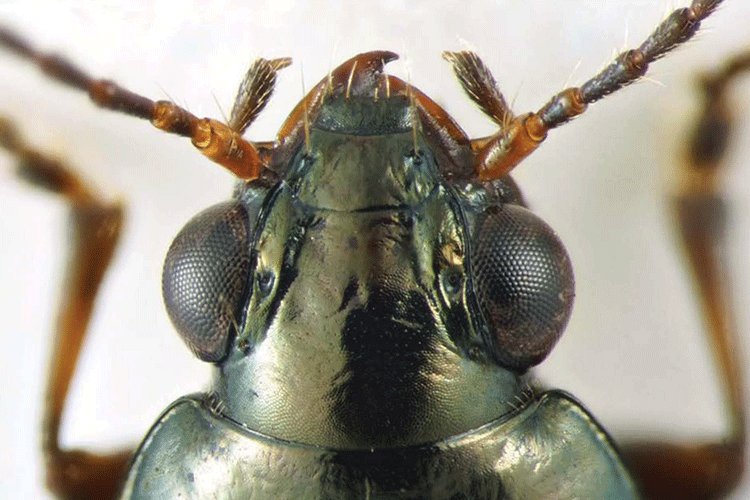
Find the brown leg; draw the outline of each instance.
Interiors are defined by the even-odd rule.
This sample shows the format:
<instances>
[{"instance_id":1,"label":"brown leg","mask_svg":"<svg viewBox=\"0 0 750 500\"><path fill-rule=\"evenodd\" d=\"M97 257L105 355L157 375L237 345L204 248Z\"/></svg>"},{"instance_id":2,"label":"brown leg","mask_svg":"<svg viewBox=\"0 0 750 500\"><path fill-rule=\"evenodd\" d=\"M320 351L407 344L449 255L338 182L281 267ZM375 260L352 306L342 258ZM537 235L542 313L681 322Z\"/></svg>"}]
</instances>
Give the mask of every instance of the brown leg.
<instances>
[{"instance_id":1,"label":"brown leg","mask_svg":"<svg viewBox=\"0 0 750 500\"><path fill-rule=\"evenodd\" d=\"M723 234L726 218L726 206L716 187L716 176L720 171L726 146L732 129L730 108L726 102L725 89L734 76L750 68L750 52L734 59L718 73L702 80L705 99L704 108L693 134L686 157L685 181L680 193L673 199L682 244L689 262L706 319L706 331L723 386L729 418L729 432L722 441L684 446L656 443L636 443L625 445L623 452L647 499L665 499L704 500L721 498L737 486L744 467L746 435L745 392L739 360L737 334L731 311L728 287L730 272L725 268L726 258Z\"/></svg>"},{"instance_id":2,"label":"brown leg","mask_svg":"<svg viewBox=\"0 0 750 500\"><path fill-rule=\"evenodd\" d=\"M109 455L95 455L78 450L64 450L60 448L59 433L66 397L84 339L98 288L111 259L119 237L124 208L118 203L108 204L96 197L77 176L55 160L30 149L25 145L10 123L0 118L0 146L18 158L17 174L28 182L64 196L71 203L72 246L57 324L46 395L46 405L42 431L49 489L62 499L105 499L114 498L123 479L132 449Z\"/></svg>"}]
</instances>

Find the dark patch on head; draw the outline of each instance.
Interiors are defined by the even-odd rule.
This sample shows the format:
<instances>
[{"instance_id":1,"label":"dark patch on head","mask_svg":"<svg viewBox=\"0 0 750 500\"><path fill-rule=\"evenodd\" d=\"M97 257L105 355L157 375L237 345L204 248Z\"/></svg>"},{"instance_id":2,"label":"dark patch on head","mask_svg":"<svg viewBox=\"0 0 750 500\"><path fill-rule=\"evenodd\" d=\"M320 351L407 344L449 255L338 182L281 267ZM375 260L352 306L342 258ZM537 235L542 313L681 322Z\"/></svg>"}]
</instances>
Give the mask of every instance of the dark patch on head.
<instances>
[{"instance_id":1,"label":"dark patch on head","mask_svg":"<svg viewBox=\"0 0 750 500\"><path fill-rule=\"evenodd\" d=\"M423 406L429 388L426 380L421 380L430 346L437 336L434 317L425 297L418 292L378 286L371 290L366 305L348 312L342 334L342 345L348 357L339 385L328 396L335 400L333 423L349 436L368 445L389 445L406 439L424 425L425 415L428 409Z\"/></svg>"}]
</instances>

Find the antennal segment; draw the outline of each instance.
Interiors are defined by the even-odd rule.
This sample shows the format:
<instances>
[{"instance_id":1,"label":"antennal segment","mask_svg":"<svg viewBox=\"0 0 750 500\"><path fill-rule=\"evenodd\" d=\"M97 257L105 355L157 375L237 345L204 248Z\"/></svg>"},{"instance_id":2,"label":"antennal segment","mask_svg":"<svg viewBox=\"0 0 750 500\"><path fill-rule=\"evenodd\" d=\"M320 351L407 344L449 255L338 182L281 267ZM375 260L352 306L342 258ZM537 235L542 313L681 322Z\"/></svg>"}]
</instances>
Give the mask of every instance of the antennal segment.
<instances>
[{"instance_id":1,"label":"antennal segment","mask_svg":"<svg viewBox=\"0 0 750 500\"><path fill-rule=\"evenodd\" d=\"M584 112L587 106L636 81L647 73L649 64L660 58L668 52L693 37L700 27L700 23L716 9L722 0L694 0L690 7L674 10L638 48L622 52L602 71L579 87L565 89L547 102L539 111L517 117L489 139L474 140L472 144L477 152L475 159L475 176L483 181L501 178L538 147L546 137L547 131L563 124ZM479 105L488 114L488 97ZM488 79L477 88L488 92ZM451 61L457 72L465 71L460 64ZM466 90L475 88L461 80Z\"/></svg>"}]
</instances>

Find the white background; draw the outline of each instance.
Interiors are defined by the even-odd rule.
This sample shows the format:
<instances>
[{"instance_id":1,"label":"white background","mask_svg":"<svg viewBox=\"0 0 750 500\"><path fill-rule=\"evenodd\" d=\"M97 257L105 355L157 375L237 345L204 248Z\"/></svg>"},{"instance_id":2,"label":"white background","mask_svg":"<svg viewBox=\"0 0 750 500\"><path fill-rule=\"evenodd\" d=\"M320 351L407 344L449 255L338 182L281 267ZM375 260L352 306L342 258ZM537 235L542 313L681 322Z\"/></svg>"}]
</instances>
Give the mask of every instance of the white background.
<instances>
[{"instance_id":1,"label":"white background","mask_svg":"<svg viewBox=\"0 0 750 500\"><path fill-rule=\"evenodd\" d=\"M538 108L567 84L579 84L603 67L617 50L640 43L669 11L688 1L470 1L364 0L343 3L282 0L247 2L158 1L152 3L0 1L0 21L17 29L40 47L62 52L95 75L110 77L137 92L158 99L170 98L202 117L228 113L242 75L253 57L293 56L296 65L282 73L275 98L247 136L255 140L269 140L302 94L301 67L308 90L333 66L357 52L388 48L408 57L388 67L392 73L410 80L440 103L475 137L494 130L463 96L440 52L461 49L464 39L483 56L517 113ZM517 169L517 177L536 211L558 231L573 258L577 279L576 307L565 337L538 373L549 385L563 388L578 396L616 437L648 434L679 439L717 435L724 427L723 410L690 288L675 247L665 199L686 121L695 104L691 78L698 70L715 68L724 58L749 45L750 1L731 0L707 22L698 40L653 65L649 78L591 107L583 117L551 133L546 143ZM123 242L105 286L72 392L63 433L66 443L103 449L139 441L164 406L179 396L206 387L208 368L192 357L172 330L163 310L160 291L161 262L172 237L193 214L229 195L233 178L192 150L188 140L168 136L132 118L98 110L84 96L43 79L35 68L4 53L0 55L0 113L13 119L32 143L64 158L110 196L128 200L128 220ZM39 436L43 383L66 246L65 205L18 182L10 175L11 158L0 152L0 312L3 320L0 407L0 499L43 498ZM735 92L740 123L725 185L735 211L730 236L735 270L735 303L746 349L750 341L750 125L750 82L746 81ZM734 499L748 497L748 479Z\"/></svg>"}]
</instances>

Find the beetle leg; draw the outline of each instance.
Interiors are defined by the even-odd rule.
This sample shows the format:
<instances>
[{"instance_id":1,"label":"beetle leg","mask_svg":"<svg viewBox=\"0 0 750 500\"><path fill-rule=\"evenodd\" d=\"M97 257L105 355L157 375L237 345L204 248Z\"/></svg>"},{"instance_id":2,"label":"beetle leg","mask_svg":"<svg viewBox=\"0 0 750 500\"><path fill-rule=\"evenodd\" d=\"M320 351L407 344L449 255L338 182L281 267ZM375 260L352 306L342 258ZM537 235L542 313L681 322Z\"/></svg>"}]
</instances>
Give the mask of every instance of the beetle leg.
<instances>
[{"instance_id":1,"label":"beetle leg","mask_svg":"<svg viewBox=\"0 0 750 500\"><path fill-rule=\"evenodd\" d=\"M242 130L255 116L252 109L237 111L238 116L233 116L233 127L209 118L199 118L186 110L169 101L153 101L121 87L112 81L93 78L67 60L54 54L47 54L37 51L25 40L4 28L0 27L0 45L20 56L33 61L46 74L57 81L87 92L90 98L99 106L148 120L157 128L189 138L197 149L210 159L226 168L240 178L250 180L258 178L263 170L264 165L254 145L241 137ZM266 79L268 84L246 89L264 92L272 90L275 72L287 65L284 58L266 62L268 66L263 73L272 75ZM267 95L244 95L240 87L239 106L256 107L255 114L265 105ZM243 111L249 111L249 117L243 117Z\"/></svg>"},{"instance_id":2,"label":"beetle leg","mask_svg":"<svg viewBox=\"0 0 750 500\"><path fill-rule=\"evenodd\" d=\"M678 224L680 239L691 267L706 319L706 332L721 379L729 413L729 431L723 441L689 446L679 446L655 443L636 443L624 448L625 456L634 474L640 481L647 498L679 498L689 500L720 498L736 486L743 472L746 436L745 391L738 352L740 348L729 302L728 278L730 274L725 266L726 247L723 238L727 209L724 200L718 191L716 179L723 166L724 154L732 131L731 112L724 91L734 76L750 68L750 51L734 59L721 71L703 79L704 107L691 137L685 161L685 180L673 202Z\"/></svg>"},{"instance_id":3,"label":"beetle leg","mask_svg":"<svg viewBox=\"0 0 750 500\"><path fill-rule=\"evenodd\" d=\"M602 71L579 87L568 88L556 95L536 113L530 113L517 117L488 140L484 139L474 148L477 152L474 163L475 176L481 180L499 179L504 176L543 142L549 130L562 125L585 111L587 106L636 81L647 72L649 64L663 56L669 51L690 39L697 31L701 22L716 9L722 0L693 0L690 7L678 9L671 13L638 48L622 52ZM482 105L483 110L487 111L487 105Z\"/></svg>"},{"instance_id":4,"label":"beetle leg","mask_svg":"<svg viewBox=\"0 0 750 500\"><path fill-rule=\"evenodd\" d=\"M27 146L9 121L0 118L0 146L18 158L17 175L33 184L64 196L70 203L73 234L72 249L57 323L46 394L46 403L43 424L43 445L46 461L48 488L63 499L113 499L123 479L132 449L108 455L96 455L79 450L64 450L60 448L59 431L66 398L90 318L96 294L104 274L109 265L119 237L123 215L123 206L118 203L106 203L90 190L81 179L55 159L43 155Z\"/></svg>"}]
</instances>

